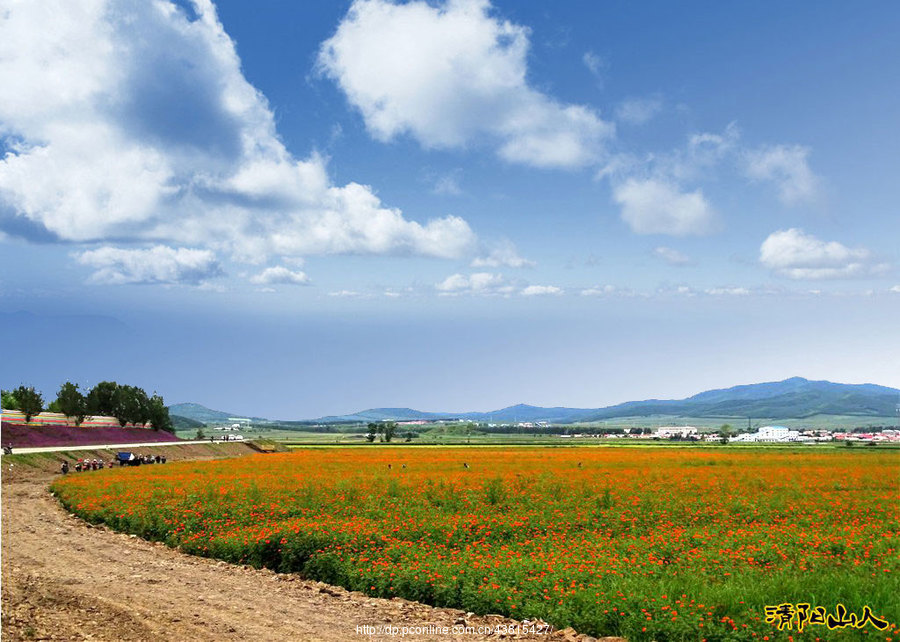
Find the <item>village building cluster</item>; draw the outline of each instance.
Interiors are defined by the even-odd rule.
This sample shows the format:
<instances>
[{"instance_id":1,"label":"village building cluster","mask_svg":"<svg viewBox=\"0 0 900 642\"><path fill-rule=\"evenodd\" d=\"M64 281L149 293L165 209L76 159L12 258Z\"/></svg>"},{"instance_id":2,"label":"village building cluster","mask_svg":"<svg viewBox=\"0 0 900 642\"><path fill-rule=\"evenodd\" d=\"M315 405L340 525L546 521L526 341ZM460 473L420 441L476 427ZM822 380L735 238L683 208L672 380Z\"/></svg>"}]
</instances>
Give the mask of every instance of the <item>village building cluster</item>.
<instances>
[{"instance_id":1,"label":"village building cluster","mask_svg":"<svg viewBox=\"0 0 900 642\"><path fill-rule=\"evenodd\" d=\"M861 442L869 443L888 442L900 443L900 428L888 427L863 431L834 431L822 429L792 429L782 426L769 425L760 427L754 432L746 432L727 437L728 441L740 443L790 443L811 444L836 441ZM648 432L642 429L624 429L622 433L614 434L597 434L579 433L558 435L564 438L643 439L662 440L679 440L717 442L723 441L722 435L717 431L703 431L693 426L662 426Z\"/></svg>"}]
</instances>

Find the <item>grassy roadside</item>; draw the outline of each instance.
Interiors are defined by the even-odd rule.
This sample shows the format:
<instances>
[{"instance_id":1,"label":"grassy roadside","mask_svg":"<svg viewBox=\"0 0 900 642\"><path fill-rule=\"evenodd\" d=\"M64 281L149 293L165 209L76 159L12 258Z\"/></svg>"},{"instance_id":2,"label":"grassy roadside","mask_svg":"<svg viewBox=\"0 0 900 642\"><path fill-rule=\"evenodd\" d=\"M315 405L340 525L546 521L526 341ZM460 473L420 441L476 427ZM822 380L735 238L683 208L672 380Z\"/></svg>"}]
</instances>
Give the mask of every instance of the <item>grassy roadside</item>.
<instances>
[{"instance_id":1,"label":"grassy roadside","mask_svg":"<svg viewBox=\"0 0 900 642\"><path fill-rule=\"evenodd\" d=\"M59 473L61 462L66 461L72 464L79 459L101 459L107 462L115 458L117 452L124 449L111 450L100 447L95 449L4 455L2 459L2 482L15 481L20 479ZM228 442L221 443L185 444L162 446L135 447L132 452L143 454L166 456L167 462L189 460L207 460L240 457L261 452L250 442ZM283 446L275 445L276 452L286 450Z\"/></svg>"}]
</instances>

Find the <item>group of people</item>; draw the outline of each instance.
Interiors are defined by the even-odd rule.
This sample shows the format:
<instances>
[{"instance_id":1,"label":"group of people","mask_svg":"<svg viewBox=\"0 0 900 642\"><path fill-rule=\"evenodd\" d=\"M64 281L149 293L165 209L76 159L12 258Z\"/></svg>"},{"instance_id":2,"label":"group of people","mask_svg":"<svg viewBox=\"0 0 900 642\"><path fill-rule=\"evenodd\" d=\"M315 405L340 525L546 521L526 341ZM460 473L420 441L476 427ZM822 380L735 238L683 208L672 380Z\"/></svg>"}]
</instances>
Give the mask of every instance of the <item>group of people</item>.
<instances>
[{"instance_id":1,"label":"group of people","mask_svg":"<svg viewBox=\"0 0 900 642\"><path fill-rule=\"evenodd\" d=\"M78 472L103 469L107 464L101 459L79 459L74 464L74 470ZM62 474L67 474L70 469L69 461L63 461L61 465L61 470ZM111 467L114 465L114 461L110 461L108 465Z\"/></svg>"},{"instance_id":2,"label":"group of people","mask_svg":"<svg viewBox=\"0 0 900 642\"><path fill-rule=\"evenodd\" d=\"M164 455L142 455L133 455L128 459L119 457L118 462L120 466L130 465L132 466L159 463L166 463L167 459ZM107 466L111 468L115 465L116 459L111 460L107 463L100 459L79 459L74 464L74 468L75 472L95 470L102 470ZM68 461L61 462L61 474L67 474L70 470L70 465Z\"/></svg>"},{"instance_id":3,"label":"group of people","mask_svg":"<svg viewBox=\"0 0 900 642\"><path fill-rule=\"evenodd\" d=\"M159 463L166 463L166 457L161 455L139 455L134 456L131 460L125 460L120 462L121 465L139 465Z\"/></svg>"}]
</instances>

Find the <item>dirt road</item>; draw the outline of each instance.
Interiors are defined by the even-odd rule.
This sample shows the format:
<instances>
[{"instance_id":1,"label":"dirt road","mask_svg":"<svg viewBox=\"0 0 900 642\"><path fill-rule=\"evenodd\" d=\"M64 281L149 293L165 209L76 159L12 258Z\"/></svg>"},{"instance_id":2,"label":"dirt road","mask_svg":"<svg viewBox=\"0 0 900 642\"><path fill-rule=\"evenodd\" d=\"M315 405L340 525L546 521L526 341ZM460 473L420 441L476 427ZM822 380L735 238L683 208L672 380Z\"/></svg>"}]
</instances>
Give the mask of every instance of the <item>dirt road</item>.
<instances>
[{"instance_id":1,"label":"dirt road","mask_svg":"<svg viewBox=\"0 0 900 642\"><path fill-rule=\"evenodd\" d=\"M476 627L512 623L498 616L468 617L461 611L434 608L403 600L371 599L361 594L302 579L185 555L169 548L90 525L66 513L46 490L51 476L46 472L10 475L5 469L2 487L2 628L4 640L324 640L497 640L518 637L432 631L416 635L395 636L380 627ZM519 639L548 640L591 640L569 630L547 635L527 635Z\"/></svg>"}]
</instances>

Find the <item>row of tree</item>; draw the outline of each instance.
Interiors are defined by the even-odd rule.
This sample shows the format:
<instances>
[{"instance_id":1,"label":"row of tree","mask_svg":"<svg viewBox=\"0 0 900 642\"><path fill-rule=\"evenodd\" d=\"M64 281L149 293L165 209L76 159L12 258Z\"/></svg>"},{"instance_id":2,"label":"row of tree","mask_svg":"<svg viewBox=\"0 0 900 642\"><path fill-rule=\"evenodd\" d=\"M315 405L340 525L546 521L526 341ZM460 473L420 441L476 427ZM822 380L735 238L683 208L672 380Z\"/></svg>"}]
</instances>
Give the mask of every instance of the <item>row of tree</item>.
<instances>
[{"instance_id":1,"label":"row of tree","mask_svg":"<svg viewBox=\"0 0 900 642\"><path fill-rule=\"evenodd\" d=\"M74 418L76 425L80 425L86 416L115 416L123 427L129 423L145 426L149 424L156 430L173 431L173 424L163 398L157 394L150 396L141 388L107 381L100 382L83 395L78 385L67 381L59 389L56 399L49 404L47 409L52 412L58 412ZM2 408L23 411L27 421L44 410L43 396L35 388L22 385L11 391L2 391Z\"/></svg>"},{"instance_id":2,"label":"row of tree","mask_svg":"<svg viewBox=\"0 0 900 642\"><path fill-rule=\"evenodd\" d=\"M368 432L366 437L369 442L373 442L378 435L383 442L389 442L392 440L396 433L398 426L396 422L381 422L375 423L373 422L368 424Z\"/></svg>"}]
</instances>

